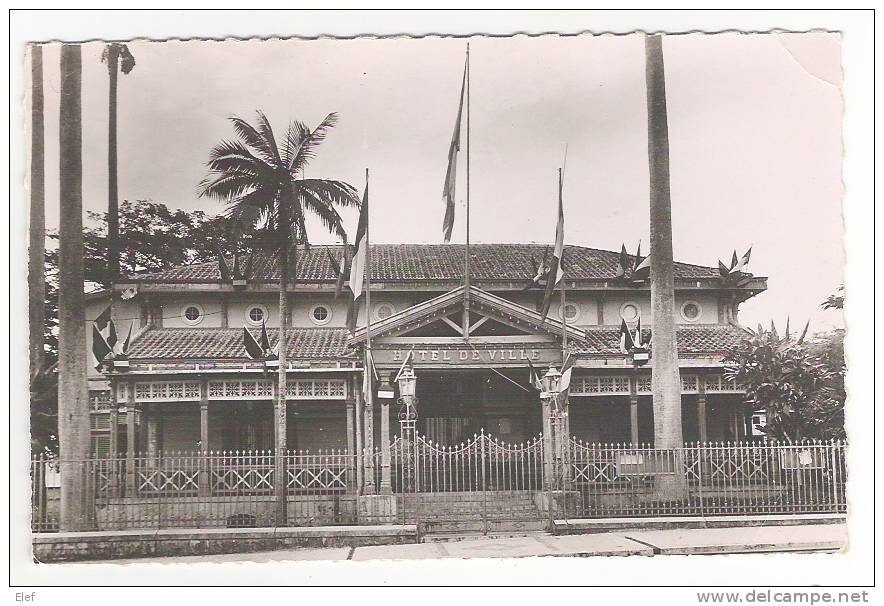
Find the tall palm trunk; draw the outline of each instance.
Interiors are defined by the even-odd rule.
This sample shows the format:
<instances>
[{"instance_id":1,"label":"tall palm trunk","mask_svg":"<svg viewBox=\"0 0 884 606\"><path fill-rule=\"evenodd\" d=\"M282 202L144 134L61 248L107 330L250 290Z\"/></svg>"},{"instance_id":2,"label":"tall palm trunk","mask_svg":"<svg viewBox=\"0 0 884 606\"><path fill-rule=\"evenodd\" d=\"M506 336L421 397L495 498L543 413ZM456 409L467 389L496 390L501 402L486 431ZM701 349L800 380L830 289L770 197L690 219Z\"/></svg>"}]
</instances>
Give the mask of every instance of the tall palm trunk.
<instances>
[{"instance_id":1,"label":"tall palm trunk","mask_svg":"<svg viewBox=\"0 0 884 606\"><path fill-rule=\"evenodd\" d=\"M657 35L645 38L648 123L648 143L650 183L650 217L651 297L653 321L653 353L652 384L655 448L679 448L683 446L681 419L681 387L676 336L673 264L668 135L665 78L661 36ZM658 476L661 489L671 497L677 497L676 491L684 484L680 473ZM676 461L676 471L681 465Z\"/></svg>"},{"instance_id":2,"label":"tall palm trunk","mask_svg":"<svg viewBox=\"0 0 884 606\"><path fill-rule=\"evenodd\" d=\"M277 525L285 527L287 519L286 498L287 473L285 467L285 457L287 449L287 347L288 309L289 256L290 236L286 205L281 199L278 205L279 252L278 259L280 273L279 294L279 329L278 346L279 352L278 387L275 430L276 436L275 463L275 488Z\"/></svg>"},{"instance_id":3,"label":"tall palm trunk","mask_svg":"<svg viewBox=\"0 0 884 606\"><path fill-rule=\"evenodd\" d=\"M108 47L107 63L109 79L108 122L108 231L107 256L109 279L112 284L117 280L119 272L119 225L117 171L117 90L119 55L119 46L111 43Z\"/></svg>"},{"instance_id":4,"label":"tall palm trunk","mask_svg":"<svg viewBox=\"0 0 884 606\"><path fill-rule=\"evenodd\" d=\"M60 130L60 160L59 303L59 434L61 469L61 506L60 527L62 531L82 530L88 527L87 486L84 460L89 456L90 436L86 359L86 336L84 282L84 253L82 207L81 52L79 44L64 44L61 49Z\"/></svg>"},{"instance_id":5,"label":"tall palm trunk","mask_svg":"<svg viewBox=\"0 0 884 606\"><path fill-rule=\"evenodd\" d=\"M44 114L42 49L40 45L35 44L30 47L32 68L31 113L30 201L29 248L29 349L30 375L32 383L43 369L44 363L45 300L45 279L44 266L45 244L45 194L44 171Z\"/></svg>"}]
</instances>

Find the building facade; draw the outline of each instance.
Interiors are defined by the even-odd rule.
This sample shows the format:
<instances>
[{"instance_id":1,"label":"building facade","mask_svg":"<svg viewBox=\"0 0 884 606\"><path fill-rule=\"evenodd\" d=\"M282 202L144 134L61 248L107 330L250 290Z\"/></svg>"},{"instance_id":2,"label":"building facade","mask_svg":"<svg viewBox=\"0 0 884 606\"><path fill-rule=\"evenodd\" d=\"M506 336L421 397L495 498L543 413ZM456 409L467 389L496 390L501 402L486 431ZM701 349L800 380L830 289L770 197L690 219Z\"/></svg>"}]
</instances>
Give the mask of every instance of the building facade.
<instances>
[{"instance_id":1,"label":"building facade","mask_svg":"<svg viewBox=\"0 0 884 606\"><path fill-rule=\"evenodd\" d=\"M462 287L464 249L459 245L378 245L372 246L371 308L361 307L355 334L346 329L347 297L334 298L336 275L330 259L342 256L340 246L314 246L298 254L297 278L290 287L290 334L288 340L287 444L293 450L337 449L352 452L396 438L399 428L395 399L367 398L362 394L363 356L370 317L371 345L384 395L396 390L389 382L412 349L417 380L418 432L436 444L457 444L481 430L509 443L520 443L544 431L538 392L530 389L529 370L561 366L564 346L576 357L569 399L568 430L572 437L591 443L653 444L653 415L650 393L652 361L638 368L619 349L620 324L652 326L649 285L618 279L618 253L566 245L565 305L556 296L546 320L541 317L542 290L525 290L545 249L539 245L479 244L471 246L471 287ZM97 454L174 451L256 451L273 449L276 372L247 356L243 343L243 327L257 336L265 323L273 345L278 333L278 269L273 255L256 254L244 284L224 280L216 262L128 276L114 287L113 319L121 341L132 325L128 371L89 373L94 449ZM751 435L752 427L738 390L722 378L722 353L742 336L737 317L740 303L766 289L766 278L755 276L736 285L721 278L716 268L677 263L675 267L679 357L681 366L683 435L686 441L738 440ZM94 319L108 306L108 293L92 294L86 316ZM464 305L468 307L468 338L463 336Z\"/></svg>"}]
</instances>

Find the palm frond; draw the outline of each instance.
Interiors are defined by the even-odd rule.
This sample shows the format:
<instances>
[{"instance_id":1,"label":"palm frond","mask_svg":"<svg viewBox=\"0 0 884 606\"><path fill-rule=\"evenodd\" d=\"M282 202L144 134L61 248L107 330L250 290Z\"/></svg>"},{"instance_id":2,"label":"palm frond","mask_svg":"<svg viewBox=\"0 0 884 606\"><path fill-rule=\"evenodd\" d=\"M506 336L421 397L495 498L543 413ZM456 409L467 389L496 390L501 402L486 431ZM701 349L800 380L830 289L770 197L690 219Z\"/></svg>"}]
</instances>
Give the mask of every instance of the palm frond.
<instances>
[{"instance_id":1,"label":"palm frond","mask_svg":"<svg viewBox=\"0 0 884 606\"><path fill-rule=\"evenodd\" d=\"M226 172L208 176L200 183L200 197L207 197L228 202L238 197L243 195L251 190L261 188L262 183L253 176L236 173Z\"/></svg>"},{"instance_id":2,"label":"palm frond","mask_svg":"<svg viewBox=\"0 0 884 606\"><path fill-rule=\"evenodd\" d=\"M238 226L248 226L252 227L270 224L274 209L274 191L267 189L260 188L229 202L226 214L229 218L233 219Z\"/></svg>"},{"instance_id":3,"label":"palm frond","mask_svg":"<svg viewBox=\"0 0 884 606\"><path fill-rule=\"evenodd\" d=\"M290 170L301 143L311 132L308 126L302 122L298 121L292 121L289 125L287 131L282 154L285 167Z\"/></svg>"},{"instance_id":4,"label":"palm frond","mask_svg":"<svg viewBox=\"0 0 884 606\"><path fill-rule=\"evenodd\" d=\"M256 152L261 158L264 161L271 165L274 165L278 156L277 150L271 149L269 143L254 127L244 120L238 117L232 117L230 119L238 136L242 139L244 143Z\"/></svg>"},{"instance_id":5,"label":"palm frond","mask_svg":"<svg viewBox=\"0 0 884 606\"><path fill-rule=\"evenodd\" d=\"M291 164L288 166L289 172L293 175L303 170L307 163L315 157L317 147L324 141L329 131L337 122L337 114L333 112L327 115L325 119L311 132L302 138L294 156L289 158Z\"/></svg>"},{"instance_id":6,"label":"palm frond","mask_svg":"<svg viewBox=\"0 0 884 606\"><path fill-rule=\"evenodd\" d=\"M323 225L329 232L334 234L343 239L346 239L346 233L343 226L343 222L341 217L335 208L326 200L322 198L315 192L306 189L301 191L302 193L300 200L305 210L308 210L318 217Z\"/></svg>"},{"instance_id":7,"label":"palm frond","mask_svg":"<svg viewBox=\"0 0 884 606\"><path fill-rule=\"evenodd\" d=\"M267 117L261 110L256 110L257 122L257 129L262 138L267 144L267 151L271 153L275 161L276 166L283 166L282 160L278 148L271 126Z\"/></svg>"},{"instance_id":8,"label":"palm frond","mask_svg":"<svg viewBox=\"0 0 884 606\"><path fill-rule=\"evenodd\" d=\"M345 207L352 207L359 208L361 205L359 194L355 187L345 182L335 180L323 179L301 179L296 182L298 189L309 191L316 195L318 198L330 204Z\"/></svg>"}]
</instances>

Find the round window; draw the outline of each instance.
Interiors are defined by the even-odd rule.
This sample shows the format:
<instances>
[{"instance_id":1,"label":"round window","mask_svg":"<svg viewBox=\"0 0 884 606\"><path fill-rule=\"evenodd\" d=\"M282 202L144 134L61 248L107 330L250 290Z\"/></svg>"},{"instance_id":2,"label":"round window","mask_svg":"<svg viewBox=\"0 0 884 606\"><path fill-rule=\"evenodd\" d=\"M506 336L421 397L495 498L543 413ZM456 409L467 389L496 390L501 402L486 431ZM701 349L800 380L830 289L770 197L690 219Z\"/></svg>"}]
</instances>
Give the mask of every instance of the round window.
<instances>
[{"instance_id":1,"label":"round window","mask_svg":"<svg viewBox=\"0 0 884 606\"><path fill-rule=\"evenodd\" d=\"M203 319L203 311L199 305L189 305L184 308L182 316L185 322L192 325L198 324Z\"/></svg>"},{"instance_id":2,"label":"round window","mask_svg":"<svg viewBox=\"0 0 884 606\"><path fill-rule=\"evenodd\" d=\"M383 320L389 317L395 313L395 311L392 305L388 303L381 303L375 307L375 317L379 320Z\"/></svg>"},{"instance_id":3,"label":"round window","mask_svg":"<svg viewBox=\"0 0 884 606\"><path fill-rule=\"evenodd\" d=\"M620 312L621 318L629 322L634 322L638 320L641 314L639 306L633 302L628 302L621 305Z\"/></svg>"},{"instance_id":4,"label":"round window","mask_svg":"<svg viewBox=\"0 0 884 606\"><path fill-rule=\"evenodd\" d=\"M315 324L326 324L330 320L331 316L331 309L324 305L317 305L312 308L311 313L311 317Z\"/></svg>"},{"instance_id":5,"label":"round window","mask_svg":"<svg viewBox=\"0 0 884 606\"><path fill-rule=\"evenodd\" d=\"M577 305L573 303L566 303L564 307L564 319L569 322L575 321L579 316L579 310ZM560 315L561 318L561 312Z\"/></svg>"},{"instance_id":6,"label":"round window","mask_svg":"<svg viewBox=\"0 0 884 606\"><path fill-rule=\"evenodd\" d=\"M695 322L699 320L701 313L701 307L697 302L691 301L687 301L682 305L681 312L683 318L689 322Z\"/></svg>"},{"instance_id":7,"label":"round window","mask_svg":"<svg viewBox=\"0 0 884 606\"><path fill-rule=\"evenodd\" d=\"M248 308L246 316L249 323L256 325L260 325L267 320L268 315L266 309L262 306L252 306Z\"/></svg>"}]
</instances>

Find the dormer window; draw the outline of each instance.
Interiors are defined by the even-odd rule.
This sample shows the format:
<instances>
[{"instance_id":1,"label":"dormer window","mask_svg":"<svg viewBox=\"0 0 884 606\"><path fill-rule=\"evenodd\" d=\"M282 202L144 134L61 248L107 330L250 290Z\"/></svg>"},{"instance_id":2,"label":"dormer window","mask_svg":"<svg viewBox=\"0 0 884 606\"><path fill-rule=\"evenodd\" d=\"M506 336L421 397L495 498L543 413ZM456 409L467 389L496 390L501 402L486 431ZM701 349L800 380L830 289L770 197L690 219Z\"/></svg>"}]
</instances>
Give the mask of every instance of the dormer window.
<instances>
[{"instance_id":1,"label":"dormer window","mask_svg":"<svg viewBox=\"0 0 884 606\"><path fill-rule=\"evenodd\" d=\"M311 309L310 314L311 319L315 324L322 325L326 324L330 321L332 313L330 308L323 304L317 304Z\"/></svg>"},{"instance_id":2,"label":"dormer window","mask_svg":"<svg viewBox=\"0 0 884 606\"><path fill-rule=\"evenodd\" d=\"M622 319L629 323L637 322L641 316L640 308L638 304L630 301L623 304L620 309L620 315Z\"/></svg>"},{"instance_id":3,"label":"dormer window","mask_svg":"<svg viewBox=\"0 0 884 606\"><path fill-rule=\"evenodd\" d=\"M246 319L249 324L256 326L260 326L269 317L265 307L258 305L251 305L246 312Z\"/></svg>"},{"instance_id":4,"label":"dormer window","mask_svg":"<svg viewBox=\"0 0 884 606\"><path fill-rule=\"evenodd\" d=\"M182 314L182 318L186 324L197 325L202 321L204 314L202 309L199 305L191 304L184 307Z\"/></svg>"}]
</instances>

